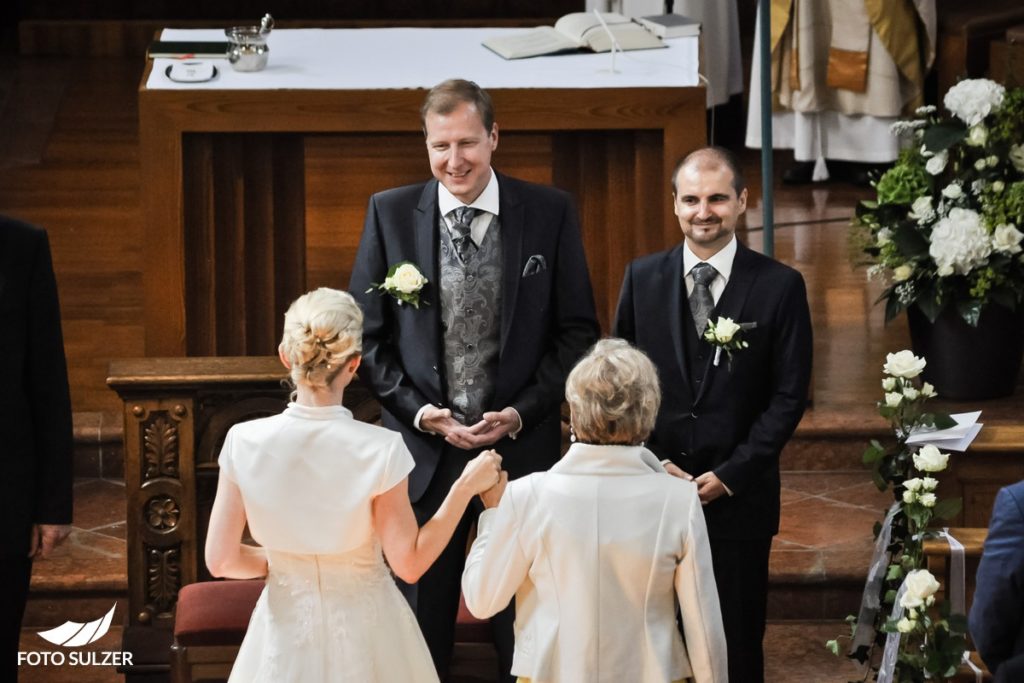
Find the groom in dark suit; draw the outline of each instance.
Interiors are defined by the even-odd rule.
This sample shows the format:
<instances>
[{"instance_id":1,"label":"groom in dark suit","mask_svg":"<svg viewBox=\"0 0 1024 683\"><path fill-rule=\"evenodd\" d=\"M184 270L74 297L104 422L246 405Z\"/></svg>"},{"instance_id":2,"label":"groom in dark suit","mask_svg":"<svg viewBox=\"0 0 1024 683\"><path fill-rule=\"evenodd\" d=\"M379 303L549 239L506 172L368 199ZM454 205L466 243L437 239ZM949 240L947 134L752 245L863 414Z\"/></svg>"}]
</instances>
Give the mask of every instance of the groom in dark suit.
<instances>
[{"instance_id":1,"label":"groom in dark suit","mask_svg":"<svg viewBox=\"0 0 1024 683\"><path fill-rule=\"evenodd\" d=\"M0 388L0 528L0 658L0 681L17 681L17 655L21 621L27 600L33 559L47 556L70 533L72 517L72 418L57 292L47 236L43 230L0 215Z\"/></svg>"},{"instance_id":2,"label":"groom in dark suit","mask_svg":"<svg viewBox=\"0 0 1024 683\"><path fill-rule=\"evenodd\" d=\"M600 334L574 207L566 193L494 173L489 162L499 140L490 97L472 81L449 80L430 90L421 111L429 161L435 180L378 193L371 198L349 288L364 309L364 354L359 376L381 401L383 426L400 431L417 464L409 478L409 495L421 524L434 514L468 459L485 447L497 447L511 479L552 466L560 454L560 409L567 371ZM448 673L468 532L476 513L467 513L445 552L416 585L403 587L418 619L442 680ZM427 281L421 289L404 293L418 298L418 307L376 287L402 262L412 263ZM510 680L512 648L511 608L492 620L503 680ZM407 271L396 287L413 290L418 279Z\"/></svg>"},{"instance_id":3,"label":"groom in dark suit","mask_svg":"<svg viewBox=\"0 0 1024 683\"><path fill-rule=\"evenodd\" d=\"M677 166L672 179L674 206L685 240L673 249L634 260L626 269L613 332L644 349L658 368L664 396L649 446L674 475L695 480L704 509L728 646L730 680L751 683L763 680L762 641L765 627L768 562L772 536L778 531L780 485L779 454L803 415L811 369L812 347L810 318L804 281L797 271L751 250L735 240L735 227L746 207L747 193L739 167L729 151L708 147L691 153ZM721 316L741 325L732 341L747 343L743 348L724 348L705 339L705 333Z\"/></svg>"}]
</instances>

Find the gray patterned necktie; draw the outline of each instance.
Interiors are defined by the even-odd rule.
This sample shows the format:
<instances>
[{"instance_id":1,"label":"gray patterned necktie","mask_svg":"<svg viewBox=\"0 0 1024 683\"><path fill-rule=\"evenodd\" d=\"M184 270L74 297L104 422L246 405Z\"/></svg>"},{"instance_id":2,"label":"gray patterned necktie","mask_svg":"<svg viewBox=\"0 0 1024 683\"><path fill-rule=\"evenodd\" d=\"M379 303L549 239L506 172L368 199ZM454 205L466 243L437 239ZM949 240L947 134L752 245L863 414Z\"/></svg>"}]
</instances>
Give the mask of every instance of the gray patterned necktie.
<instances>
[{"instance_id":1,"label":"gray patterned necktie","mask_svg":"<svg viewBox=\"0 0 1024 683\"><path fill-rule=\"evenodd\" d=\"M714 307L714 300L709 285L717 277L718 273L713 266L705 262L700 262L691 269L690 273L693 279L694 286L689 298L689 305L698 337L703 338L704 331L709 317Z\"/></svg>"},{"instance_id":2,"label":"gray patterned necktie","mask_svg":"<svg viewBox=\"0 0 1024 683\"><path fill-rule=\"evenodd\" d=\"M461 262L465 264L477 247L471 237L471 224L477 213L477 209L466 206L462 206L451 211L452 224L451 228L454 235L452 241Z\"/></svg>"}]
</instances>

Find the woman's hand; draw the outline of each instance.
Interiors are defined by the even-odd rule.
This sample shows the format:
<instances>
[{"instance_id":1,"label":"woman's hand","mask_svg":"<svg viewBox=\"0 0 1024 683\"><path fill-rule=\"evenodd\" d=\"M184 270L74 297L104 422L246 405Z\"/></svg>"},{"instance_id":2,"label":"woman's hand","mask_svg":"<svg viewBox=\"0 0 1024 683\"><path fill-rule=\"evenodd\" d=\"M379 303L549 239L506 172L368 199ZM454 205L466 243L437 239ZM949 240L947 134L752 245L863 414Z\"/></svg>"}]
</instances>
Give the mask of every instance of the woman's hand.
<instances>
[{"instance_id":1,"label":"woman's hand","mask_svg":"<svg viewBox=\"0 0 1024 683\"><path fill-rule=\"evenodd\" d=\"M481 452L478 456L468 462L460 478L460 483L475 495L491 488L499 482L501 471L501 457L494 449Z\"/></svg>"},{"instance_id":2,"label":"woman's hand","mask_svg":"<svg viewBox=\"0 0 1024 683\"><path fill-rule=\"evenodd\" d=\"M492 487L480 493L480 497L485 507L489 509L498 506L508 482L508 473L505 471L501 471L499 481Z\"/></svg>"}]
</instances>

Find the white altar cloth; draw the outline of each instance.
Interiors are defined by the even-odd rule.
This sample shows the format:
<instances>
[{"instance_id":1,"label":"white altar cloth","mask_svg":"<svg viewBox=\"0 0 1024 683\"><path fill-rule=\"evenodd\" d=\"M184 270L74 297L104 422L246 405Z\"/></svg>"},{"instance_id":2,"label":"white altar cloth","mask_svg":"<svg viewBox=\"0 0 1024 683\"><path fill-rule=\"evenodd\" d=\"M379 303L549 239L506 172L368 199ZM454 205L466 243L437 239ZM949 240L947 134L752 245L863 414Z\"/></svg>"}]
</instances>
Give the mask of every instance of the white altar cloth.
<instances>
[{"instance_id":1,"label":"white altar cloth","mask_svg":"<svg viewBox=\"0 0 1024 683\"><path fill-rule=\"evenodd\" d=\"M506 61L480 44L487 37L530 29L488 28L388 28L382 29L276 29L268 36L269 62L264 71L247 73L234 71L226 59L212 59L219 73L213 80L200 83L171 82L165 72L175 59L156 58L145 88L152 90L184 89L236 90L291 89L318 90L410 89L429 88L445 79L457 77L472 80L485 88L575 88L692 87L698 84L698 41L696 37L666 40L667 48L620 53L615 56L616 73L610 73L610 54L565 54ZM160 38L166 41L227 40L222 29L164 29Z\"/></svg>"}]
</instances>

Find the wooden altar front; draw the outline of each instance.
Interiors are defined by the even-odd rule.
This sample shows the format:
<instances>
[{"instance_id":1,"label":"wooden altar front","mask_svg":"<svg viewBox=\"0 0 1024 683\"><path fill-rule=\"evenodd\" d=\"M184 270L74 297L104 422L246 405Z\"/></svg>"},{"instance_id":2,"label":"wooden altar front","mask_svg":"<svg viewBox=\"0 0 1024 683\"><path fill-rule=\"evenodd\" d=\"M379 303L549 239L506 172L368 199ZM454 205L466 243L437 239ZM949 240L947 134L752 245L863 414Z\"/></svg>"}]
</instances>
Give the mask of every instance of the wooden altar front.
<instances>
[{"instance_id":1,"label":"wooden altar front","mask_svg":"<svg viewBox=\"0 0 1024 683\"><path fill-rule=\"evenodd\" d=\"M287 304L309 287L347 285L368 199L373 192L430 177L418 112L426 91L423 86L337 89L163 89L149 86L152 65L144 74L139 96L140 140L145 226L145 354L153 356L265 355L274 353L280 321ZM601 323L608 329L625 266L632 258L679 242L679 230L671 210L668 176L678 157L705 143L705 90L699 87L627 87L629 74L620 74L601 87L564 87L490 87L501 135L494 166L510 175L558 186L575 195ZM667 69L672 82L684 81L682 68L648 56L640 70ZM363 64L338 65L338 69L372 69L373 55L364 55ZM333 161L343 170L341 177L325 175L323 164ZM316 210L309 209L310 194L320 197ZM477 44L482 59L495 57Z\"/></svg>"}]
</instances>

